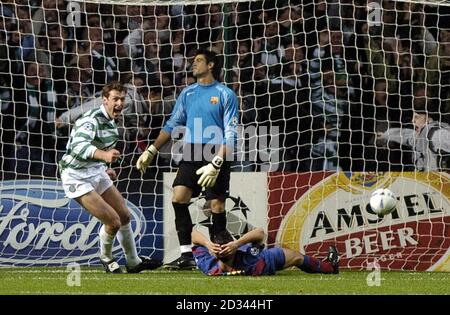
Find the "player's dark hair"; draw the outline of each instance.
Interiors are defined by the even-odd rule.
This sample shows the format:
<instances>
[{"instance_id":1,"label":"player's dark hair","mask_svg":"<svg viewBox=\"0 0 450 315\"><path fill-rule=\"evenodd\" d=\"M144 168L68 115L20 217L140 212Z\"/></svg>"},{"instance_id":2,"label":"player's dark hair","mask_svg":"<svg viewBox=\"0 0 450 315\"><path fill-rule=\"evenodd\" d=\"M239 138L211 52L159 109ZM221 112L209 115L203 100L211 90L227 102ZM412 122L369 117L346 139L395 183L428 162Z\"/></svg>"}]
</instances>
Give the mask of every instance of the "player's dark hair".
<instances>
[{"instance_id":1,"label":"player's dark hair","mask_svg":"<svg viewBox=\"0 0 450 315\"><path fill-rule=\"evenodd\" d=\"M118 90L116 91L121 92L126 93L126 89L124 85L121 83L117 81L111 81L104 86L102 90L102 96L105 97L109 97L109 93L113 90Z\"/></svg>"},{"instance_id":2,"label":"player's dark hair","mask_svg":"<svg viewBox=\"0 0 450 315\"><path fill-rule=\"evenodd\" d=\"M222 245L226 244L230 242L234 241L234 239L228 230L222 230L216 234L212 235L212 241L217 244Z\"/></svg>"},{"instance_id":3,"label":"player's dark hair","mask_svg":"<svg viewBox=\"0 0 450 315\"><path fill-rule=\"evenodd\" d=\"M234 239L228 230L223 230L211 236L211 241L216 244L223 245L228 243L234 241ZM234 256L235 255L232 254L225 256L218 256L217 258L223 262L225 264L231 266L233 265Z\"/></svg>"},{"instance_id":4,"label":"player's dark hair","mask_svg":"<svg viewBox=\"0 0 450 315\"><path fill-rule=\"evenodd\" d=\"M204 48L199 48L195 54L195 56L200 55L204 55L206 60L207 64L211 62L214 64L212 71L212 73L214 77L214 79L219 80L220 80L220 78L222 67L222 63L221 58L219 58L215 52L208 50Z\"/></svg>"}]
</instances>

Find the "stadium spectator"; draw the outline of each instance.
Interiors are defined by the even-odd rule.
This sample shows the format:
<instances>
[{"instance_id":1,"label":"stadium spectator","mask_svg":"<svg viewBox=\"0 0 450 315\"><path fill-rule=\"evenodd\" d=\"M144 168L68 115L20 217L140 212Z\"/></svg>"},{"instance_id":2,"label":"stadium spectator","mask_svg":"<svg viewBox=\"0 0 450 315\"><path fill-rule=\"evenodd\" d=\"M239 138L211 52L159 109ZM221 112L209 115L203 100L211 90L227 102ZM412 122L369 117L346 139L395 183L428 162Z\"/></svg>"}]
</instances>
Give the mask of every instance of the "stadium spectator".
<instances>
[{"instance_id":1,"label":"stadium spectator","mask_svg":"<svg viewBox=\"0 0 450 315\"><path fill-rule=\"evenodd\" d=\"M306 35L306 45L308 48L317 45L319 36L317 32L320 30L328 28L327 5L327 0L313 0L308 3L304 6L303 17L305 22L304 27ZM309 52L306 53L309 54Z\"/></svg>"},{"instance_id":2,"label":"stadium spectator","mask_svg":"<svg viewBox=\"0 0 450 315\"><path fill-rule=\"evenodd\" d=\"M119 242L124 250L127 262L126 268L129 273L137 273L147 269L156 269L162 264L155 260L138 256L130 221L131 216L120 193L114 185L112 180L116 177L115 170L107 168L107 164L113 163L120 159L120 152L114 148L118 138L117 126L114 120L120 116L124 107L126 88L120 83L113 81L105 86L102 92L102 105L91 110L77 120L71 134L66 153L60 161L61 180L67 197L74 199L91 214L100 220L103 224L99 234L100 244L100 259L107 273L122 273L121 269L111 254L114 240L117 234Z\"/></svg>"},{"instance_id":3,"label":"stadium spectator","mask_svg":"<svg viewBox=\"0 0 450 315\"><path fill-rule=\"evenodd\" d=\"M252 28L248 21L250 21L250 12L249 8L250 4L243 2L231 2L231 8L229 14L229 21L232 28L228 29L231 34L231 38L236 38L239 42L243 40L249 40L251 37L250 33Z\"/></svg>"},{"instance_id":4,"label":"stadium spectator","mask_svg":"<svg viewBox=\"0 0 450 315\"><path fill-rule=\"evenodd\" d=\"M310 137L304 139L305 131L310 128L307 120L310 110L310 105L308 101L307 82L307 76L303 71L302 64L304 60L304 56L303 51L299 45L289 45L285 50L285 57L282 61L282 65L277 75L272 77L269 82L269 92L270 120L272 126L278 126L280 131L283 130L279 137L280 145L280 170L287 171L294 171L298 170L299 157L302 153L300 151L300 146L305 140L310 141Z\"/></svg>"},{"instance_id":5,"label":"stadium spectator","mask_svg":"<svg viewBox=\"0 0 450 315\"><path fill-rule=\"evenodd\" d=\"M174 96L163 96L161 84L158 82L151 82L148 90L146 99L150 112L144 125L140 130L138 142L138 152L141 153L145 151L149 143L153 143L156 139L165 123L169 118L175 104ZM159 167L163 167L170 166L172 157L171 155L172 141L168 141L159 151Z\"/></svg>"},{"instance_id":6,"label":"stadium spectator","mask_svg":"<svg viewBox=\"0 0 450 315\"><path fill-rule=\"evenodd\" d=\"M272 275L281 270L294 266L308 273L338 274L339 270L339 262L340 256L335 246L330 246L328 252L326 259L321 261L311 256L304 255L293 249L274 247L276 248L265 249L263 243L265 236L263 229L257 228L242 235L238 240L234 240L230 233L225 230L218 234L210 240L197 230L192 231L192 240L195 245L192 250L198 267L204 274L210 276L233 275L242 275L253 276Z\"/></svg>"},{"instance_id":7,"label":"stadium spectator","mask_svg":"<svg viewBox=\"0 0 450 315\"><path fill-rule=\"evenodd\" d=\"M155 82L149 87L147 100L149 106L151 115L149 117L151 121L146 124L151 128L150 135L150 140L151 142L155 141L165 123L169 118L173 110L174 106L174 101L173 97L164 97L162 93L162 88L160 83Z\"/></svg>"},{"instance_id":8,"label":"stadium spectator","mask_svg":"<svg viewBox=\"0 0 450 315\"><path fill-rule=\"evenodd\" d=\"M142 37L142 42L143 46L142 53L136 38L138 32L136 31L129 35L135 37L130 39L130 45L128 50L127 48L127 53L131 53L130 57L132 61L132 72L143 73L148 74L149 81L147 84L151 81L157 80L161 81L161 73L165 71L173 71L172 67L169 63L170 58L160 59L160 44L158 32L154 30L144 30Z\"/></svg>"},{"instance_id":9,"label":"stadium spectator","mask_svg":"<svg viewBox=\"0 0 450 315\"><path fill-rule=\"evenodd\" d=\"M440 99L442 114L446 114L444 118L446 122L450 123L450 100L450 29L449 25L443 25L443 27L439 28L439 48L436 55L430 56L427 61L427 83L432 92L433 96Z\"/></svg>"},{"instance_id":10,"label":"stadium spectator","mask_svg":"<svg viewBox=\"0 0 450 315\"><path fill-rule=\"evenodd\" d=\"M68 45L67 34L66 28L59 24L52 24L46 28L46 36L41 36L40 44L42 48L46 48L43 51L48 72L57 95L58 104L66 104L67 94L66 66L74 56L72 53L70 45Z\"/></svg>"},{"instance_id":11,"label":"stadium spectator","mask_svg":"<svg viewBox=\"0 0 450 315\"><path fill-rule=\"evenodd\" d=\"M295 42L300 43L298 42L304 43L305 39L305 36L303 28L302 12L299 6L287 6L278 11L277 16L277 20L279 23L279 35L282 43L284 47Z\"/></svg>"},{"instance_id":12,"label":"stadium spectator","mask_svg":"<svg viewBox=\"0 0 450 315\"><path fill-rule=\"evenodd\" d=\"M394 125L398 125L400 118L399 110L398 106L399 100L398 94L389 93L388 89L388 85L386 80L380 79L375 82L374 93L374 97L375 111L374 115L376 127L375 128L377 132L383 132L390 126ZM370 117L368 112L366 117Z\"/></svg>"},{"instance_id":13,"label":"stadium spectator","mask_svg":"<svg viewBox=\"0 0 450 315\"><path fill-rule=\"evenodd\" d=\"M16 120L15 113L16 107L13 100L13 91L9 83L4 81L0 76L0 97L1 101L0 112L0 165L3 169L0 173L0 181L12 179L16 176L15 167L15 125Z\"/></svg>"},{"instance_id":14,"label":"stadium spectator","mask_svg":"<svg viewBox=\"0 0 450 315\"><path fill-rule=\"evenodd\" d=\"M435 105L430 103L430 100L424 95L417 95L416 93L415 98L419 98L419 101L415 101L412 121L414 129L406 128L389 128L386 132L378 134L378 144L382 144L397 143L413 150L413 159L417 170L422 171L445 170L450 169L450 125L439 121L439 114Z\"/></svg>"},{"instance_id":15,"label":"stadium spectator","mask_svg":"<svg viewBox=\"0 0 450 315\"><path fill-rule=\"evenodd\" d=\"M158 34L158 40L160 44L166 44L170 42L171 35L170 24L170 18L168 14L168 7L166 6L157 6L155 9L155 18L156 16L155 30L157 30ZM170 49L169 45L168 48Z\"/></svg>"},{"instance_id":16,"label":"stadium spectator","mask_svg":"<svg viewBox=\"0 0 450 315\"><path fill-rule=\"evenodd\" d=\"M235 60L234 72L238 75L238 80L241 84L242 89L247 92L252 93L253 85L252 81L253 70L252 55L250 51L251 43L247 41L240 41L238 44L238 54Z\"/></svg>"},{"instance_id":17,"label":"stadium spectator","mask_svg":"<svg viewBox=\"0 0 450 315\"><path fill-rule=\"evenodd\" d=\"M315 138L311 147L311 165L310 170L313 171L338 171L342 170L339 164L338 147L338 143L337 139L340 132L330 123L325 123L322 130L319 129L315 131Z\"/></svg>"},{"instance_id":18,"label":"stadium spectator","mask_svg":"<svg viewBox=\"0 0 450 315\"><path fill-rule=\"evenodd\" d=\"M18 51L19 55L23 61L31 59L36 57L36 34L33 33L33 25L30 14L30 8L26 6L18 5L16 6L17 22L19 33L19 38L20 46Z\"/></svg>"},{"instance_id":19,"label":"stadium spectator","mask_svg":"<svg viewBox=\"0 0 450 315\"><path fill-rule=\"evenodd\" d=\"M56 169L55 142L56 138L54 122L55 116L56 94L44 66L38 64L35 60L26 61L26 84L25 88L17 89L14 94L15 109L14 113L17 119L16 130L16 141L22 145L18 154L21 169L35 175L47 175L51 174L56 175Z\"/></svg>"},{"instance_id":20,"label":"stadium spectator","mask_svg":"<svg viewBox=\"0 0 450 315\"><path fill-rule=\"evenodd\" d=\"M288 5L286 1L246 2L231 4L227 15L220 5L169 6L80 3L81 24L73 26L67 25L71 6L61 0L26 1L10 0L0 6L0 64L0 86L24 87L25 60L35 60L46 69L57 93L56 112L77 106L101 91L104 83L116 78L133 72L146 75L149 82L156 80L160 81L164 98L180 92L183 80L193 80L189 72L193 54L202 41L209 41L211 50L227 56L227 68L237 72L242 93L254 118L244 117L248 124L273 124L275 119L290 120L287 114L293 108L288 108L281 116L276 113L285 107L286 101L269 104L269 94L288 100L292 91L309 92L303 101L316 104L328 102L323 77L329 64L337 76L346 75L346 97L353 108L349 111L350 117L339 117L350 122L341 124L338 141L339 148L358 155L358 146L373 146L373 133L382 130L375 126L374 114L378 115L385 102L389 112L383 119L390 127L411 122L412 117L413 85L424 82L428 83L428 96L439 101L443 121L450 122L449 57L450 53L448 19L436 17L447 14L442 5L437 12L434 6L390 1L382 2L382 26L369 18L365 0L328 1L322 0L309 1L301 6ZM314 125L299 123L312 131L319 130L313 138L304 132L308 147L323 135L323 120ZM300 119L316 120L318 113L302 105L303 111ZM290 153L289 160L301 161L308 149ZM292 59L294 50L305 53L305 61L298 67L298 58ZM281 133L298 137L292 130L295 124L282 127ZM362 159L361 170L370 158ZM299 76L309 80L303 85L303 79L295 80ZM225 46L223 38L226 34L229 40ZM272 105L278 106L274 112L270 112ZM231 74L225 80L230 84ZM293 122L298 119L291 114ZM274 82L282 83L277 87Z\"/></svg>"},{"instance_id":21,"label":"stadium spectator","mask_svg":"<svg viewBox=\"0 0 450 315\"><path fill-rule=\"evenodd\" d=\"M238 121L238 101L234 92L218 82L216 78L220 77L221 63L216 54L205 49L199 49L195 55L192 71L198 82L189 86L179 95L171 117L155 141L140 157L135 167L144 173L160 148L174 136L182 125L186 127L184 140L183 157L173 184L173 193L172 202L175 213L175 223L182 255L177 259L167 265L168 268L179 269L191 269L196 267L191 250L191 242L192 222L188 208L191 198L199 195L202 189L206 187L206 200L212 200L212 217L214 234L226 229L225 201L229 187L230 175L230 168L228 156L232 156L237 134L236 128ZM211 132L216 135L213 139ZM204 131L209 130L209 134Z\"/></svg>"},{"instance_id":22,"label":"stadium spectator","mask_svg":"<svg viewBox=\"0 0 450 315\"><path fill-rule=\"evenodd\" d=\"M83 103L95 98L95 88L91 78L91 73L92 73L90 68L84 68L80 63L80 67L77 66L77 57L76 57L70 61L67 67L67 71L66 78L68 87L66 93L66 108L69 109L74 108L78 106Z\"/></svg>"},{"instance_id":23,"label":"stadium spectator","mask_svg":"<svg viewBox=\"0 0 450 315\"><path fill-rule=\"evenodd\" d=\"M173 32L172 36L172 40L171 47L172 47L171 52L173 68L175 75L181 74L185 72L186 70L185 65L186 59L184 55L185 47L184 42L183 44L184 38L184 31L182 30L178 30Z\"/></svg>"},{"instance_id":24,"label":"stadium spectator","mask_svg":"<svg viewBox=\"0 0 450 315\"><path fill-rule=\"evenodd\" d=\"M116 59L105 54L105 49L103 38L103 29L100 27L89 27L88 25L83 36L83 40L86 44L84 51L90 58L90 62L89 64L93 71L92 79L95 86L96 91L100 91L104 84L118 78L117 67L117 63Z\"/></svg>"},{"instance_id":25,"label":"stadium spectator","mask_svg":"<svg viewBox=\"0 0 450 315\"><path fill-rule=\"evenodd\" d=\"M268 74L270 78L277 75L276 71L279 67L284 49L283 43L281 41L278 35L278 23L274 19L270 19L265 21L266 26L264 32L264 36L260 39L261 47L260 55L261 59L259 61L263 64L268 67Z\"/></svg>"}]
</instances>

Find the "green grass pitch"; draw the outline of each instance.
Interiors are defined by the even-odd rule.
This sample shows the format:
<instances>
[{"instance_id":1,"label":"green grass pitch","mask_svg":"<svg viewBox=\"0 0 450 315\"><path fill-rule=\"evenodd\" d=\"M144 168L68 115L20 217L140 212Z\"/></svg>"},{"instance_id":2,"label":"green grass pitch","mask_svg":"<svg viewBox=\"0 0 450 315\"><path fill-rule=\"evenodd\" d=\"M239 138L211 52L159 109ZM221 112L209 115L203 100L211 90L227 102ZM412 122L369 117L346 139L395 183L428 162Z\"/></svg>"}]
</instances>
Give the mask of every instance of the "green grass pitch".
<instances>
[{"instance_id":1,"label":"green grass pitch","mask_svg":"<svg viewBox=\"0 0 450 315\"><path fill-rule=\"evenodd\" d=\"M205 276L198 271L169 271L161 270L149 271L138 274L106 274L101 268L81 268L80 286L68 286L67 281L69 273L65 268L0 268L0 295L17 294L56 294L61 295L83 294L87 295L95 294L170 295L206 295L211 294L232 295L280 295L341 294L384 294L388 295L405 294L450 294L450 273L441 273L381 271L380 286L369 286L366 281L370 271L355 271L343 270L337 275L307 274L295 269L285 270L274 276L254 277L237 276L209 277Z\"/></svg>"}]
</instances>

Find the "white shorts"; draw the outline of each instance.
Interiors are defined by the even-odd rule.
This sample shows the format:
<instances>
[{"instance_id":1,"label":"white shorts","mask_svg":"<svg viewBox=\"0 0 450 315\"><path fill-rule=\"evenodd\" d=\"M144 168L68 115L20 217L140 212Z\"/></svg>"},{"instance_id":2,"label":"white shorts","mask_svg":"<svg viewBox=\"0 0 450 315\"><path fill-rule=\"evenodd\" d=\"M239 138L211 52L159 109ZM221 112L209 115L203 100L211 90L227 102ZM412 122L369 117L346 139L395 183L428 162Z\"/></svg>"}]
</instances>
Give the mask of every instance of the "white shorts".
<instances>
[{"instance_id":1,"label":"white shorts","mask_svg":"<svg viewBox=\"0 0 450 315\"><path fill-rule=\"evenodd\" d=\"M67 197L73 199L81 196L86 194L91 191L95 190L100 195L104 193L107 189L113 185L113 182L110 178L106 172L106 166L99 166L88 169L78 170L66 169L61 173L61 177L63 188Z\"/></svg>"}]
</instances>

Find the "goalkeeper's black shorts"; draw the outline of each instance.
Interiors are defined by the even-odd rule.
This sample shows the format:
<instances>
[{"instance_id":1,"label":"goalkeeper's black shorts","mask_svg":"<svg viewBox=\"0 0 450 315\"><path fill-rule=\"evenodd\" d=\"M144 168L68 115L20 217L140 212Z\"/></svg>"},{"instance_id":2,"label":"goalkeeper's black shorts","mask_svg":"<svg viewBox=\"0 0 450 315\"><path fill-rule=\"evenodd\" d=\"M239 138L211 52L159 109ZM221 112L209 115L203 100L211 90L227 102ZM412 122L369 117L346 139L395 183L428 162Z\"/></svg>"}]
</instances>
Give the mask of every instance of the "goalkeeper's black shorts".
<instances>
[{"instance_id":1,"label":"goalkeeper's black shorts","mask_svg":"<svg viewBox=\"0 0 450 315\"><path fill-rule=\"evenodd\" d=\"M198 197L201 192L203 187L197 184L197 182L201 176L196 174L196 171L203 166L208 164L208 162L194 161L196 162L186 161L181 161L174 181L172 187L180 186L184 186L188 187L192 189L193 193L192 197ZM229 162L224 162L220 170L218 177L214 186L210 188L205 188L205 199L208 200L214 199L225 200L228 196L229 191L230 173L230 166Z\"/></svg>"}]
</instances>

